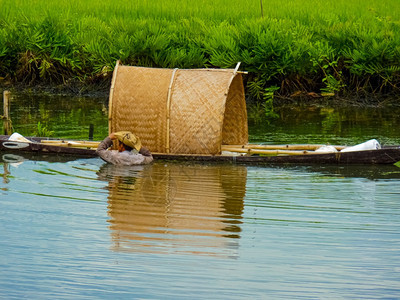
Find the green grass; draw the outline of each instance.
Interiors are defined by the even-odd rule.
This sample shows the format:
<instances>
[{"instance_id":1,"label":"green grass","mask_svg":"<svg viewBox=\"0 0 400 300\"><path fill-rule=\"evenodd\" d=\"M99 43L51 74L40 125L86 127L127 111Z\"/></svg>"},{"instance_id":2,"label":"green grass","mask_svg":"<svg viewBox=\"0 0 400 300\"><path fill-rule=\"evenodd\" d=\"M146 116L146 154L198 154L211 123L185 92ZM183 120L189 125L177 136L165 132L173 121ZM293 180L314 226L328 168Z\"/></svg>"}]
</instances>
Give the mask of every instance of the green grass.
<instances>
[{"instance_id":1,"label":"green grass","mask_svg":"<svg viewBox=\"0 0 400 300\"><path fill-rule=\"evenodd\" d=\"M42 1L38 0L0 0L0 77L31 84L42 83L62 83L67 85L73 82L94 83L108 81L116 60L120 59L124 64L174 68L186 68L213 67L223 68L234 67L238 61L242 62L242 69L250 72L247 91L253 97L260 100L267 99L271 88L278 87L280 94L289 95L295 92L321 92L329 94L339 94L347 91L363 93L385 93L398 92L400 84L400 0L377 1L373 0L358 1L352 0L319 1L313 0L263 0L263 19L260 10L260 0L201 0L197 1L181 0L160 1L154 0L99 0L95 1L81 0Z\"/></svg>"}]
</instances>

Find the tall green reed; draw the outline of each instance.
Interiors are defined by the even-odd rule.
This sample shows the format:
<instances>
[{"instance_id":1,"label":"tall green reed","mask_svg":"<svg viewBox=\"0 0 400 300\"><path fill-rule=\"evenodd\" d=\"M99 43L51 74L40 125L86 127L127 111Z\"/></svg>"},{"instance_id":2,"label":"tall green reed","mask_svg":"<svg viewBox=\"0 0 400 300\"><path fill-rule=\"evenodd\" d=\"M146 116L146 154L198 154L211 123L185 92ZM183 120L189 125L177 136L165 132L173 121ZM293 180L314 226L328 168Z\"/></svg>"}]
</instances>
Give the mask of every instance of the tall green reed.
<instances>
[{"instance_id":1,"label":"tall green reed","mask_svg":"<svg viewBox=\"0 0 400 300\"><path fill-rule=\"evenodd\" d=\"M0 0L0 76L29 83L44 82L67 83L71 80L92 82L108 80L117 58L126 64L157 67L180 68L214 67L223 68L234 67L238 61L242 61L242 68L249 71L247 91L253 98L271 99L271 90L287 95L302 91L306 92L313 91L328 94L339 94L345 91L369 92L389 92L398 91L400 84L400 72L398 64L400 57L400 3L396 0L388 0L383 3L371 0L359 1L276 0L264 1L264 18L260 17L260 1L224 0L202 0L198 1L180 0L161 1L147 0L99 0L94 2L86 0L53 1L37 0Z\"/></svg>"}]
</instances>

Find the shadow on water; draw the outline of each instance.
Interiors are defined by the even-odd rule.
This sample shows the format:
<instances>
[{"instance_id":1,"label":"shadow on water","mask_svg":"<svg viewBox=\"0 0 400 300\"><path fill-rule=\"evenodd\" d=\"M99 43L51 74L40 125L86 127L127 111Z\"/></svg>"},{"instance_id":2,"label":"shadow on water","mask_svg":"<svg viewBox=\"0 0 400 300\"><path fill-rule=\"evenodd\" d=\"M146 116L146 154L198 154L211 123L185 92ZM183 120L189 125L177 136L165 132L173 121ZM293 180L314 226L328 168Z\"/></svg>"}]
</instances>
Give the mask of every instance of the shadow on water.
<instances>
[{"instance_id":1,"label":"shadow on water","mask_svg":"<svg viewBox=\"0 0 400 300\"><path fill-rule=\"evenodd\" d=\"M325 176L339 177L343 177L364 178L372 180L385 179L400 179L400 168L394 165L330 165L319 165L317 166L309 166L307 169L308 171L320 173Z\"/></svg>"},{"instance_id":2,"label":"shadow on water","mask_svg":"<svg viewBox=\"0 0 400 300\"><path fill-rule=\"evenodd\" d=\"M239 245L247 175L247 169L243 166L219 165L191 165L170 163L166 164L158 162L148 166L120 167L108 164L103 164L98 173L98 179L108 182L108 209L111 234L113 244L112 248L116 251L125 251L159 253L168 253L173 252L228 257L234 257Z\"/></svg>"},{"instance_id":3,"label":"shadow on water","mask_svg":"<svg viewBox=\"0 0 400 300\"><path fill-rule=\"evenodd\" d=\"M0 151L0 162L11 163L20 163L28 160L31 161L44 161L52 163L55 162L60 162L62 163L79 160L81 158L78 156L64 155L59 155L52 153L48 154L31 152L19 152L16 155L15 152L9 151Z\"/></svg>"}]
</instances>

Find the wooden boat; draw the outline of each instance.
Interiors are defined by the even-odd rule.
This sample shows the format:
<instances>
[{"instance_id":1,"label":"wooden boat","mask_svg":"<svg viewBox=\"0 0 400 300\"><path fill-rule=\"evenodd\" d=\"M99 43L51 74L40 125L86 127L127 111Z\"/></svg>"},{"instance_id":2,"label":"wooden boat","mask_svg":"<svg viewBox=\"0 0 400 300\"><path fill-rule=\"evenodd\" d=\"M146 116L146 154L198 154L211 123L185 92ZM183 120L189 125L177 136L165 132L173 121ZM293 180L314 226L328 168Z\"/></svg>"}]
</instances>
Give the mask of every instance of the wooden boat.
<instances>
[{"instance_id":1,"label":"wooden boat","mask_svg":"<svg viewBox=\"0 0 400 300\"><path fill-rule=\"evenodd\" d=\"M227 162L241 164L257 165L270 164L375 164L393 164L400 161L400 146L388 146L381 149L348 152L322 153L317 153L313 150L320 145L244 145L240 146L226 146L225 150L229 150L228 154L220 155L203 155L173 154L153 153L154 160L173 160L197 162ZM9 135L0 135L0 152L7 153L29 152L36 153L60 155L66 155L80 157L97 157L95 149L99 142L83 141L72 141L38 138L37 137L29 138L29 142L23 142L9 141ZM334 146L339 150L344 147L339 146Z\"/></svg>"},{"instance_id":2,"label":"wooden boat","mask_svg":"<svg viewBox=\"0 0 400 300\"><path fill-rule=\"evenodd\" d=\"M315 150L323 145L249 145L247 113L244 89L241 73L238 71L240 63L233 69L199 69L193 70L146 68L122 65L117 61L110 89L108 126L110 133L128 129L141 137L142 142L151 149L155 160L170 160L208 162L225 162L249 164L393 164L400 161L400 147L396 146L373 150L343 152L343 146L335 146L335 153L322 153ZM95 157L98 142L54 140L42 138L32 138L28 140L10 141L7 135L0 135L0 152L24 152L66 155L78 157ZM198 153L196 154L171 154L173 153Z\"/></svg>"}]
</instances>

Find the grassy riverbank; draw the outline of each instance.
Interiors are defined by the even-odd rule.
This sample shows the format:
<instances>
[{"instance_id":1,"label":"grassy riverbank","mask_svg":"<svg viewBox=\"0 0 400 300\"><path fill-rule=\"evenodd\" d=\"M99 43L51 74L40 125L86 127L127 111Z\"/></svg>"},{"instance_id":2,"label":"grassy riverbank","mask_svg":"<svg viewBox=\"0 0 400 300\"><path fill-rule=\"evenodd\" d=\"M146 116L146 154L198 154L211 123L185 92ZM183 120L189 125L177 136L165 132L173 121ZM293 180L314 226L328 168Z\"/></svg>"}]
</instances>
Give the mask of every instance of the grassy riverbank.
<instances>
[{"instance_id":1,"label":"grassy riverbank","mask_svg":"<svg viewBox=\"0 0 400 300\"><path fill-rule=\"evenodd\" d=\"M99 85L108 83L116 60L120 59L123 64L173 68L234 67L238 61L242 62L241 69L251 72L246 80L247 93L258 100L269 100L273 92L286 96L302 95L312 92L319 94L342 94L347 92L366 94L399 92L400 84L400 2L396 0L378 2L374 0L357 1L351 0L319 1L315 0L263 1L263 13L259 1L226 0L202 1L175 0L167 1L133 0L96 1L78 0L42 1L0 0L0 82L21 82L25 84L61 84L66 86L78 83Z\"/></svg>"}]
</instances>

